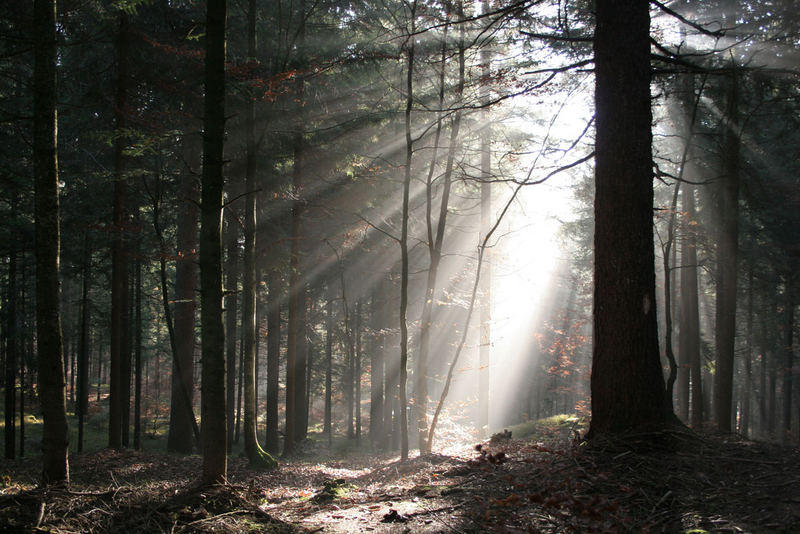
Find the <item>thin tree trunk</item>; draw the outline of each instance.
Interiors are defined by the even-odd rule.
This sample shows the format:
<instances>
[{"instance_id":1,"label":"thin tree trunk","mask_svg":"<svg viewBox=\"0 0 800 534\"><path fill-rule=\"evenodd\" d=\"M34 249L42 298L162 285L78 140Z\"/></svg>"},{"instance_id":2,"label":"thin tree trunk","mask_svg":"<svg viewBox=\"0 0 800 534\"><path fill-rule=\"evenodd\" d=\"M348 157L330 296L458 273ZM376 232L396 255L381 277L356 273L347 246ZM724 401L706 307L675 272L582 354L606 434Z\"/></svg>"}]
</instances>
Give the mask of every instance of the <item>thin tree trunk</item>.
<instances>
[{"instance_id":1,"label":"thin tree trunk","mask_svg":"<svg viewBox=\"0 0 800 534\"><path fill-rule=\"evenodd\" d=\"M327 297L326 314L326 363L325 386L325 401L324 412L323 433L327 435L329 446L332 440L332 355L334 322L333 317L333 306L334 296L330 282L327 289L328 293Z\"/></svg>"},{"instance_id":2,"label":"thin tree trunk","mask_svg":"<svg viewBox=\"0 0 800 534\"><path fill-rule=\"evenodd\" d=\"M91 252L88 229L84 234L84 245L82 267L82 287L81 310L80 341L80 354L78 368L78 392L76 406L78 429L78 435L77 452L83 452L84 428L88 413L89 379L89 357L90 353L89 334L91 316L89 294L89 284L91 269Z\"/></svg>"},{"instance_id":3,"label":"thin tree trunk","mask_svg":"<svg viewBox=\"0 0 800 534\"><path fill-rule=\"evenodd\" d=\"M237 347L237 323L239 264L239 223L234 207L230 205L225 212L226 224L224 228L224 236L227 251L224 269L225 273L225 283L224 306L226 329L226 382L226 411L229 422L234 420L236 405L236 374L238 354ZM228 425L228 452L231 453L234 437L234 425Z\"/></svg>"},{"instance_id":4,"label":"thin tree trunk","mask_svg":"<svg viewBox=\"0 0 800 534\"><path fill-rule=\"evenodd\" d=\"M188 384L192 384L191 375L191 361L188 369L184 367L184 363L181 359L178 349L178 341L174 326L170 305L167 268L166 262L168 255L166 243L160 223L161 198L162 194L160 176L156 176L154 191L150 191L145 182L143 182L152 202L152 214L154 231L159 242L159 266L160 284L162 299L162 307L167 328L174 371L171 388L173 405L170 414L170 434L168 438L167 450L177 452L190 453L192 444L186 427L191 430L192 434L199 445L201 439L193 409L191 391ZM181 410L185 414L177 414L179 405ZM183 417L187 417L187 421L182 421ZM189 381L185 378L190 374ZM179 432L186 432L185 436Z\"/></svg>"},{"instance_id":5,"label":"thin tree trunk","mask_svg":"<svg viewBox=\"0 0 800 534\"><path fill-rule=\"evenodd\" d=\"M384 358L381 340L383 336L382 331L383 326L380 320L380 310L385 304L380 297L380 288L373 291L371 303L371 331L370 356L370 421L369 434L371 447L374 452L382 445L384 438L384 399L383 377L384 373ZM326 388L327 386L327 374L326 376Z\"/></svg>"},{"instance_id":6,"label":"thin tree trunk","mask_svg":"<svg viewBox=\"0 0 800 534\"><path fill-rule=\"evenodd\" d=\"M783 331L784 337L782 350L783 354L783 375L782 379L783 407L782 415L783 415L781 438L782 443L788 443L791 435L791 419L792 403L793 381L793 343L794 321L794 309L795 305L794 294L794 286L793 281L794 273L789 273L786 278L785 285L786 298L785 321Z\"/></svg>"},{"instance_id":7,"label":"thin tree trunk","mask_svg":"<svg viewBox=\"0 0 800 534\"><path fill-rule=\"evenodd\" d=\"M270 454L263 450L258 442L257 424L257 405L256 396L257 386L256 363L257 354L256 343L256 300L257 278L256 253L256 216L257 212L256 193L257 154L255 136L255 113L254 98L247 98L246 111L246 173L245 180L244 249L242 301L242 326L244 370L244 439L245 453L252 467L272 467L277 464ZM256 63L256 0L249 0L247 16L248 28L248 62Z\"/></svg>"},{"instance_id":8,"label":"thin tree trunk","mask_svg":"<svg viewBox=\"0 0 800 534\"><path fill-rule=\"evenodd\" d=\"M133 445L135 450L141 450L141 404L142 382L142 306L141 298L142 288L142 267L140 258L141 254L138 254L135 264L135 311L134 326L135 330L134 353L135 375L134 400L134 430Z\"/></svg>"},{"instance_id":9,"label":"thin tree trunk","mask_svg":"<svg viewBox=\"0 0 800 534\"><path fill-rule=\"evenodd\" d=\"M57 149L56 79L56 6L54 0L34 0L34 62L33 85L34 110L33 150L35 199L36 327L39 369L38 378L40 405L44 419L42 441L42 483L46 485L69 481L68 444L68 429L65 394L64 358L59 301L60 290L59 275L60 236Z\"/></svg>"},{"instance_id":10,"label":"thin tree trunk","mask_svg":"<svg viewBox=\"0 0 800 534\"><path fill-rule=\"evenodd\" d=\"M265 449L272 455L279 453L278 416L280 356L280 273L274 269L270 269L267 275L267 285L269 302L267 312L267 361L266 428Z\"/></svg>"},{"instance_id":11,"label":"thin tree trunk","mask_svg":"<svg viewBox=\"0 0 800 534\"><path fill-rule=\"evenodd\" d=\"M479 290L480 300L480 337L478 361L478 412L477 427L479 437L486 437L489 432L489 406L491 339L491 287L492 269L491 249L486 254L484 273ZM488 106L490 99L488 82L484 82L480 88L480 100L483 107L481 114L483 125L480 131L481 176L480 195L480 226L479 243L483 241L491 226L492 197L491 178L491 146L492 130ZM481 50L481 75L485 80L489 80L492 55L487 43ZM486 14L490 11L489 0L482 0L482 13Z\"/></svg>"},{"instance_id":12,"label":"thin tree trunk","mask_svg":"<svg viewBox=\"0 0 800 534\"><path fill-rule=\"evenodd\" d=\"M10 236L9 251L7 298L4 306L6 315L6 329L4 333L6 344L5 375L5 402L4 406L5 420L4 432L5 458L13 460L16 455L16 399L17 389L16 385L17 379L17 355L19 346L17 296L17 241L15 237ZM17 195L14 191L11 202L12 216L16 217L17 205Z\"/></svg>"},{"instance_id":13,"label":"thin tree trunk","mask_svg":"<svg viewBox=\"0 0 800 534\"><path fill-rule=\"evenodd\" d=\"M409 442L408 437L407 388L408 348L408 328L407 319L409 264L408 235L409 202L411 179L411 166L413 154L413 141L411 133L411 114L413 106L413 82L416 30L416 12L417 2L414 0L409 6L410 11L409 16L411 24L405 46L407 57L406 97L405 114L405 129L406 151L403 186L402 214L400 247L401 251L400 337L399 386L401 448L401 461L406 461L408 457Z\"/></svg>"},{"instance_id":14,"label":"thin tree trunk","mask_svg":"<svg viewBox=\"0 0 800 534\"><path fill-rule=\"evenodd\" d=\"M357 443L360 443L362 427L361 414L361 378L362 372L361 368L362 350L361 341L362 343L361 328L361 301L357 299L355 307L355 350L354 373L354 379L355 389L354 394L355 424L355 434Z\"/></svg>"},{"instance_id":15,"label":"thin tree trunk","mask_svg":"<svg viewBox=\"0 0 800 534\"><path fill-rule=\"evenodd\" d=\"M202 473L202 483L206 485L225 483L227 471L227 426L225 408L225 338L222 317L222 285L221 218L223 202L223 155L225 120L224 108L225 92L225 34L226 0L208 0L206 26L205 89L203 155L200 250L201 293L202 371L202 394L201 407L203 464Z\"/></svg>"}]
</instances>

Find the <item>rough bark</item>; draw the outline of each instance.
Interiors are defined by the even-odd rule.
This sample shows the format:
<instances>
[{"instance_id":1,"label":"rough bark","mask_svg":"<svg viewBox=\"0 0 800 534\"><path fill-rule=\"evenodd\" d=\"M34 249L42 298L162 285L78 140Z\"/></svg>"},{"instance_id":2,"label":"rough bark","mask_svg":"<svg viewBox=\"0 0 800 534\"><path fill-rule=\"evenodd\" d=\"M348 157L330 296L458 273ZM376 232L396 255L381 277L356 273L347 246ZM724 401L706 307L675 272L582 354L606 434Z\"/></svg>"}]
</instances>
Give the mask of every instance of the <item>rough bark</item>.
<instances>
[{"instance_id":1,"label":"rough bark","mask_svg":"<svg viewBox=\"0 0 800 534\"><path fill-rule=\"evenodd\" d=\"M595 158L594 317L593 358L591 380L592 418L588 437L618 433L635 428L666 423L671 417L659 357L656 315L653 227L652 139L650 97L650 49L648 4L633 0L614 2L601 2L596 5L595 60L596 147Z\"/></svg>"},{"instance_id":2,"label":"rough bark","mask_svg":"<svg viewBox=\"0 0 800 534\"><path fill-rule=\"evenodd\" d=\"M78 370L76 410L78 429L77 452L83 452L84 428L88 413L89 379L89 357L90 353L89 334L91 316L89 294L89 284L91 269L91 251L88 230L84 235L84 244L83 257L81 269L82 285L81 310L80 339Z\"/></svg>"},{"instance_id":3,"label":"rough bark","mask_svg":"<svg viewBox=\"0 0 800 534\"><path fill-rule=\"evenodd\" d=\"M68 446L68 426L66 412L64 358L59 305L60 286L59 279L60 236L57 149L56 76L56 3L52 0L34 0L34 62L33 85L34 110L33 148L35 203L36 317L39 398L43 419L42 452L42 481L44 485L69 481Z\"/></svg>"},{"instance_id":4,"label":"rough bark","mask_svg":"<svg viewBox=\"0 0 800 534\"><path fill-rule=\"evenodd\" d=\"M203 463L202 472L202 483L207 485L225 482L227 470L227 439L224 330L222 315L222 271L221 221L223 201L223 169L225 77L225 34L226 0L208 0L206 26L205 85L203 157L200 250L202 362L202 394L201 407Z\"/></svg>"}]
</instances>

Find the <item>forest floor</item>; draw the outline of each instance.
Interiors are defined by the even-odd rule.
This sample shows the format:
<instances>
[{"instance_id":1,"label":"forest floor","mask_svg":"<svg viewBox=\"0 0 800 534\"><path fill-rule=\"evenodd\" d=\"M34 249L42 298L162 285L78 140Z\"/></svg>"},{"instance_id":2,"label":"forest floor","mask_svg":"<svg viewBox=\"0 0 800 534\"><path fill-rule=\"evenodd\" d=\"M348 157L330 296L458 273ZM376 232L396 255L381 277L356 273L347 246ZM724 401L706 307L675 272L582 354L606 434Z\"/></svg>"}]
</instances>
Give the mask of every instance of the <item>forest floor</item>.
<instances>
[{"instance_id":1,"label":"forest floor","mask_svg":"<svg viewBox=\"0 0 800 534\"><path fill-rule=\"evenodd\" d=\"M106 450L72 456L70 488L36 488L39 470L37 458L0 462L0 532L100 533L157 532L320 532L324 533L391 532L425 533L532 532L800 532L800 449L678 430L629 436L624 440L583 445L573 440L573 429L555 423L538 426L534 435L524 439L497 437L484 443L449 447L444 454L414 456L403 464L396 455L353 452L345 456L330 451L326 442L309 442L301 454L270 471L251 471L244 458L231 458L228 485L206 488L197 487L201 458L163 453Z\"/></svg>"}]
</instances>

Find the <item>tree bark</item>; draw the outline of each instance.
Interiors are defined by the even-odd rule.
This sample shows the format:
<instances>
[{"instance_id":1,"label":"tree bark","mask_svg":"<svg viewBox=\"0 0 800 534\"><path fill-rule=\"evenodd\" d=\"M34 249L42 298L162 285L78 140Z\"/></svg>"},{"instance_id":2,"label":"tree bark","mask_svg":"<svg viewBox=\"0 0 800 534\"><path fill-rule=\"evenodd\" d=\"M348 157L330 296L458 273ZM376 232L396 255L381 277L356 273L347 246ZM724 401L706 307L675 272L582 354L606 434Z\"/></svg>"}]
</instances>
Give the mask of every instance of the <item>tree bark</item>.
<instances>
[{"instance_id":1,"label":"tree bark","mask_svg":"<svg viewBox=\"0 0 800 534\"><path fill-rule=\"evenodd\" d=\"M202 483L206 485L225 483L227 470L227 426L225 408L225 340L222 316L222 274L221 227L223 199L223 155L225 120L224 108L225 94L225 44L226 0L208 0L206 26L205 85L202 192L201 202L200 266L201 278L202 388L201 412L203 465L202 470Z\"/></svg>"},{"instance_id":2,"label":"tree bark","mask_svg":"<svg viewBox=\"0 0 800 534\"><path fill-rule=\"evenodd\" d=\"M78 427L78 435L77 452L83 452L84 428L88 414L89 378L89 358L90 352L89 333L91 316L89 294L89 283L91 271L91 249L88 229L84 234L84 243L83 258L81 270L82 283L80 341L78 371L76 411Z\"/></svg>"},{"instance_id":3,"label":"tree bark","mask_svg":"<svg viewBox=\"0 0 800 534\"><path fill-rule=\"evenodd\" d=\"M408 349L408 327L407 320L409 264L408 229L410 188L411 182L411 168L413 153L413 141L411 131L411 116L413 105L413 83L416 29L416 0L409 5L410 28L405 45L407 58L406 89L406 98L404 118L406 149L403 185L401 232L400 244L401 252L400 324L399 396L400 414L401 461L406 461L408 457L409 442L408 438L407 389Z\"/></svg>"},{"instance_id":4,"label":"tree bark","mask_svg":"<svg viewBox=\"0 0 800 534\"><path fill-rule=\"evenodd\" d=\"M481 284L479 288L480 304L479 314L480 326L480 338L478 360L478 409L477 428L479 437L486 437L489 432L489 410L491 335L491 289L492 267L491 250L486 250L485 257L484 274L481 278ZM483 242L491 227L492 203L491 170L491 145L492 131L489 110L490 97L488 84L492 54L488 44L481 49L481 74L485 81L480 88L480 97L483 108L481 114L483 125L480 132L481 176L480 193L480 226L479 243ZM490 11L489 0L482 0L482 14Z\"/></svg>"},{"instance_id":5,"label":"tree bark","mask_svg":"<svg viewBox=\"0 0 800 534\"><path fill-rule=\"evenodd\" d=\"M17 289L17 239L11 235L9 246L9 252L7 297L4 305L6 316L6 329L4 333L6 349L5 368L5 400L4 407L5 419L4 434L5 458L14 460L16 453L16 420L17 368L17 356L19 344L18 326ZM16 216L17 204L17 195L14 191L11 202L12 214Z\"/></svg>"},{"instance_id":6,"label":"tree bark","mask_svg":"<svg viewBox=\"0 0 800 534\"><path fill-rule=\"evenodd\" d=\"M686 215L688 230L682 242L681 258L682 264L680 275L681 297L679 336L679 351L682 369L686 368L686 376L681 382L681 397L685 399L687 409L686 420L690 420L693 427L698 428L702 425L703 417L702 367L700 349L700 336L697 269L697 238L695 229L692 225L696 220L694 185L686 183L682 194L683 208Z\"/></svg>"},{"instance_id":7,"label":"tree bark","mask_svg":"<svg viewBox=\"0 0 800 534\"><path fill-rule=\"evenodd\" d=\"M247 98L246 111L246 167L245 184L244 245L242 303L242 327L244 371L244 439L245 453L251 466L260 468L276 466L276 462L269 453L263 450L258 442L256 423L257 415L256 389L257 385L256 366L257 351L256 346L256 300L257 278L256 253L256 217L257 211L256 198L257 148L255 138L255 111L254 98ZM248 29L248 62L256 63L256 0L249 0L247 17Z\"/></svg>"},{"instance_id":8,"label":"tree bark","mask_svg":"<svg viewBox=\"0 0 800 534\"><path fill-rule=\"evenodd\" d=\"M225 212L225 224L223 230L225 245L227 251L224 268L225 287L224 302L226 341L226 410L228 421L234 421L236 405L236 385L237 359L245 359L239 357L239 349L244 354L244 346L236 342L240 340L237 335L239 266L239 222L234 206L229 206ZM228 453L232 451L235 428L233 424L228 424ZM243 367L240 371L244 371Z\"/></svg>"},{"instance_id":9,"label":"tree bark","mask_svg":"<svg viewBox=\"0 0 800 534\"><path fill-rule=\"evenodd\" d=\"M128 68L128 19L124 10L120 10L117 40L117 82L114 106L115 130L113 150L114 154L113 227L112 252L111 339L108 442L109 448L120 449L122 445L123 410L129 401L124 398L125 365L123 361L127 353L129 323L128 310L128 271L125 234L128 230L127 195L127 182L124 172L124 131L126 124L125 116L127 101Z\"/></svg>"},{"instance_id":10,"label":"tree bark","mask_svg":"<svg viewBox=\"0 0 800 534\"><path fill-rule=\"evenodd\" d=\"M34 71L33 75L34 119L33 146L35 203L36 313L36 327L39 369L38 378L40 403L43 417L42 456L42 481L44 485L69 481L68 444L68 426L66 412L64 358L59 305L60 289L59 274L60 238L57 148L56 79L56 3L52 0L34 0Z\"/></svg>"},{"instance_id":11,"label":"tree bark","mask_svg":"<svg viewBox=\"0 0 800 534\"><path fill-rule=\"evenodd\" d=\"M270 269L267 276L267 285L269 302L267 312L267 359L266 428L265 449L272 455L279 453L278 416L280 356L280 273L274 269Z\"/></svg>"},{"instance_id":12,"label":"tree bark","mask_svg":"<svg viewBox=\"0 0 800 534\"><path fill-rule=\"evenodd\" d=\"M717 283L715 339L716 353L716 372L714 380L714 408L717 427L722 432L731 432L735 341L736 333L736 298L738 243L738 209L740 145L738 119L738 73L732 72L728 78L727 106L724 123L724 139L722 173L719 186L719 229L717 251Z\"/></svg>"},{"instance_id":13,"label":"tree bark","mask_svg":"<svg viewBox=\"0 0 800 534\"><path fill-rule=\"evenodd\" d=\"M670 403L666 396L659 355L656 315L653 227L652 143L650 96L650 45L648 4L634 0L601 3L596 4L595 59L596 146L595 151L595 268L593 359L591 379L592 417L588 437L617 433L650 425L659 426L671 419Z\"/></svg>"}]
</instances>

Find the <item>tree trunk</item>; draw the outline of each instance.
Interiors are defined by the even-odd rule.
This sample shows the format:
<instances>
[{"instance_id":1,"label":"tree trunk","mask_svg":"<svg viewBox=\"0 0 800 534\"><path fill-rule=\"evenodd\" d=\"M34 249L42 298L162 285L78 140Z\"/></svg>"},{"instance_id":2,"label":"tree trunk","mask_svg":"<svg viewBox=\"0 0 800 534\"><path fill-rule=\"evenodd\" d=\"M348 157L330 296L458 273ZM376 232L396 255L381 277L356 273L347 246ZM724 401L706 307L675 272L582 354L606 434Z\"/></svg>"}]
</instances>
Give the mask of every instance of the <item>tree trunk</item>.
<instances>
[{"instance_id":1,"label":"tree trunk","mask_svg":"<svg viewBox=\"0 0 800 534\"><path fill-rule=\"evenodd\" d=\"M373 292L371 303L371 328L372 334L370 348L370 419L369 432L370 442L373 452L382 446L384 438L384 390L383 386L384 372L384 358L381 340L383 336L382 331L383 326L380 321L381 309L387 304L382 301L379 288ZM326 376L326 407L327 403L327 374Z\"/></svg>"},{"instance_id":2,"label":"tree trunk","mask_svg":"<svg viewBox=\"0 0 800 534\"><path fill-rule=\"evenodd\" d=\"M408 420L407 409L408 403L407 392L408 344L408 329L407 318L408 296L409 260L408 233L409 203L411 180L411 167L413 152L413 143L411 131L411 114L413 106L413 82L415 47L416 19L416 0L409 5L410 28L405 46L407 57L406 100L404 117L406 149L403 185L401 232L400 246L401 250L400 326L399 396L401 447L401 461L406 461L408 457Z\"/></svg>"},{"instance_id":3,"label":"tree trunk","mask_svg":"<svg viewBox=\"0 0 800 534\"><path fill-rule=\"evenodd\" d=\"M246 111L246 170L245 183L244 248L242 302L242 327L244 371L244 440L245 452L251 467L274 467L276 463L272 456L263 450L258 442L256 423L257 415L256 389L257 385L256 366L257 351L256 346L256 300L257 278L256 253L256 216L257 212L256 199L257 148L255 138L255 113L254 98L247 98ZM247 16L248 28L248 62L256 63L256 0L249 0Z\"/></svg>"},{"instance_id":4,"label":"tree trunk","mask_svg":"<svg viewBox=\"0 0 800 534\"><path fill-rule=\"evenodd\" d=\"M108 443L110 448L120 449L122 445L123 408L128 404L124 396L124 359L127 353L127 340L129 327L128 306L128 271L125 235L128 229L127 196L127 181L123 170L124 148L124 132L126 125L125 116L127 101L128 68L128 19L124 10L120 10L117 40L117 75L114 116L115 120L114 151L113 230L112 249L111 342L110 372Z\"/></svg>"},{"instance_id":5,"label":"tree trunk","mask_svg":"<svg viewBox=\"0 0 800 534\"><path fill-rule=\"evenodd\" d=\"M77 452L83 452L84 427L86 423L88 412L89 380L89 358L90 352L89 333L91 316L89 294L89 283L91 271L91 249L88 229L84 234L84 245L82 267L81 323L80 328L80 353L78 367L78 389L76 406L78 429L78 435Z\"/></svg>"},{"instance_id":6,"label":"tree trunk","mask_svg":"<svg viewBox=\"0 0 800 534\"><path fill-rule=\"evenodd\" d=\"M491 250L487 250L484 271L479 289L480 301L479 319L480 323L480 336L478 362L478 410L477 427L479 437L487 437L489 432L489 406L491 339L491 289L492 265ZM483 242L485 237L491 228L492 204L491 172L491 145L492 131L488 106L490 99L488 86L486 82L481 85L480 92L481 103L483 107L481 115L484 124L480 132L481 176L480 195L480 228L479 243ZM487 43L481 50L481 75L485 80L489 80L492 55ZM482 14L490 11L489 0L482 0Z\"/></svg>"},{"instance_id":7,"label":"tree trunk","mask_svg":"<svg viewBox=\"0 0 800 534\"><path fill-rule=\"evenodd\" d=\"M234 206L229 206L225 212L226 223L223 232L227 250L224 268L225 278L224 307L226 330L226 410L228 421L233 421L236 407L236 375L238 351L237 321L239 264L239 223ZM234 425L230 424L228 428L228 451L230 454L233 443L234 433ZM244 351L244 345L240 350Z\"/></svg>"},{"instance_id":8,"label":"tree trunk","mask_svg":"<svg viewBox=\"0 0 800 534\"><path fill-rule=\"evenodd\" d=\"M792 403L793 381L793 343L794 321L794 306L795 308L793 280L794 272L786 276L785 287L786 297L785 320L783 331L784 337L782 350L783 354L783 385L782 389L783 397L783 419L781 429L781 440L784 444L788 443L791 435L791 419Z\"/></svg>"},{"instance_id":9,"label":"tree trunk","mask_svg":"<svg viewBox=\"0 0 800 534\"><path fill-rule=\"evenodd\" d=\"M208 0L206 27L205 86L203 156L200 251L201 292L202 376L202 397L201 406L203 466L202 471L202 483L206 485L225 483L227 469L227 429L225 407L225 340L222 316L222 281L221 220L223 201L223 156L225 116L224 112L225 90L225 36L226 0Z\"/></svg>"},{"instance_id":10,"label":"tree trunk","mask_svg":"<svg viewBox=\"0 0 800 534\"><path fill-rule=\"evenodd\" d=\"M134 353L135 375L134 400L134 429L133 446L135 450L141 450L141 404L142 382L142 306L141 298L142 288L142 274L141 255L138 254L135 264L135 309L134 326L135 330Z\"/></svg>"},{"instance_id":11,"label":"tree trunk","mask_svg":"<svg viewBox=\"0 0 800 534\"><path fill-rule=\"evenodd\" d=\"M327 289L328 293L327 297L326 314L326 363L325 386L325 401L324 412L323 433L327 435L330 446L332 439L332 358L333 336L334 321L333 316L333 308L334 296L330 282Z\"/></svg>"},{"instance_id":12,"label":"tree trunk","mask_svg":"<svg viewBox=\"0 0 800 534\"><path fill-rule=\"evenodd\" d=\"M688 366L687 375L685 379L685 391L680 394L686 397L687 409L686 417L691 419L691 425L697 429L701 426L703 419L702 364L700 350L700 336L697 269L697 239L695 227L691 226L696 219L694 192L694 185L686 183L684 188L682 198L689 230L683 240L681 253L682 267L680 272L681 300L681 308L679 332L679 351L682 361L681 367ZM689 411L689 400L691 400L691 410Z\"/></svg>"},{"instance_id":13,"label":"tree trunk","mask_svg":"<svg viewBox=\"0 0 800 534\"><path fill-rule=\"evenodd\" d=\"M714 408L717 427L722 432L731 432L734 364L734 354L736 331L736 296L738 241L738 209L740 141L738 127L738 73L732 72L728 78L727 106L724 124L725 141L724 146L721 182L719 186L719 233L717 249L717 283L715 339L716 353L716 372L714 380Z\"/></svg>"},{"instance_id":14,"label":"tree trunk","mask_svg":"<svg viewBox=\"0 0 800 534\"><path fill-rule=\"evenodd\" d=\"M57 149L56 80L56 6L54 0L34 0L34 62L33 85L34 110L33 149L35 202L36 314L36 328L39 370L38 377L40 404L43 417L42 454L42 481L44 485L69 481L68 452L68 426L66 413L64 361L59 304L60 287L59 272L60 237Z\"/></svg>"},{"instance_id":15,"label":"tree trunk","mask_svg":"<svg viewBox=\"0 0 800 534\"><path fill-rule=\"evenodd\" d=\"M274 269L270 269L267 276L267 285L269 302L267 312L267 361L266 428L265 449L272 455L279 453L278 416L279 386L280 354L280 273Z\"/></svg>"},{"instance_id":16,"label":"tree trunk","mask_svg":"<svg viewBox=\"0 0 800 534\"><path fill-rule=\"evenodd\" d=\"M653 187L651 141L649 12L647 3L629 0L612 3L602 2L596 5L595 60L596 147L595 152L595 270L593 361L591 378L592 414L589 437L617 433L649 425L660 426L671 420L670 403L666 397L659 355L656 313L653 235Z\"/></svg>"},{"instance_id":17,"label":"tree trunk","mask_svg":"<svg viewBox=\"0 0 800 534\"><path fill-rule=\"evenodd\" d=\"M4 405L5 421L4 432L5 458L13 460L16 455L16 421L17 367L17 355L19 346L17 296L17 241L15 237L11 236L9 245L8 282L6 302L4 306L6 315L6 328L4 335L6 343L5 376L5 401ZM16 217L17 205L17 195L14 191L11 202L12 214Z\"/></svg>"}]
</instances>

